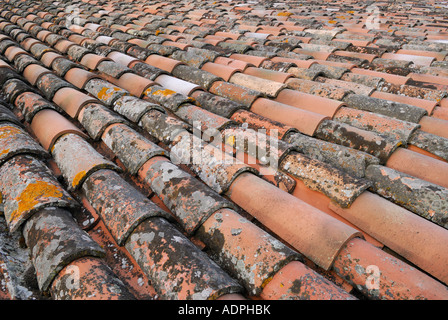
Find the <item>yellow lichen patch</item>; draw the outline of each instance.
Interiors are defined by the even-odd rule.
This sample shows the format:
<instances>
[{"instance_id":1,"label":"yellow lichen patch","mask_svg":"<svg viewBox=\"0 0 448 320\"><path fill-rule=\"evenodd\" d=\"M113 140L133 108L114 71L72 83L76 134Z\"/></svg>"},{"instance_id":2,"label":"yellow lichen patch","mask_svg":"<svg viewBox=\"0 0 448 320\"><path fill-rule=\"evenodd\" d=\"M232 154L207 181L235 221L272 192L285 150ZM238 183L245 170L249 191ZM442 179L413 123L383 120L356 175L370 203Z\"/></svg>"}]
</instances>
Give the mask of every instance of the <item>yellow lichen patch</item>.
<instances>
[{"instance_id":1,"label":"yellow lichen patch","mask_svg":"<svg viewBox=\"0 0 448 320\"><path fill-rule=\"evenodd\" d=\"M337 23L337 21L333 20L329 20L328 23L333 24Z\"/></svg>"},{"instance_id":2,"label":"yellow lichen patch","mask_svg":"<svg viewBox=\"0 0 448 320\"><path fill-rule=\"evenodd\" d=\"M279 16L290 16L293 14L290 12L280 12L276 15Z\"/></svg>"},{"instance_id":3,"label":"yellow lichen patch","mask_svg":"<svg viewBox=\"0 0 448 320\"><path fill-rule=\"evenodd\" d=\"M229 136L228 138L227 136L226 142L227 144L233 146L235 143L235 136Z\"/></svg>"},{"instance_id":4,"label":"yellow lichen patch","mask_svg":"<svg viewBox=\"0 0 448 320\"><path fill-rule=\"evenodd\" d=\"M147 88L149 89L146 89L143 93L144 96L146 96L151 92L151 88Z\"/></svg>"},{"instance_id":5,"label":"yellow lichen patch","mask_svg":"<svg viewBox=\"0 0 448 320\"><path fill-rule=\"evenodd\" d=\"M167 96L177 93L174 91L169 89L165 89L163 90L158 90L152 93L154 95L158 95Z\"/></svg>"},{"instance_id":6,"label":"yellow lichen patch","mask_svg":"<svg viewBox=\"0 0 448 320\"><path fill-rule=\"evenodd\" d=\"M4 139L10 137L10 136L22 133L23 132L19 129L13 126L11 126L7 125L9 126L4 126L0 128L0 139Z\"/></svg>"},{"instance_id":7,"label":"yellow lichen patch","mask_svg":"<svg viewBox=\"0 0 448 320\"><path fill-rule=\"evenodd\" d=\"M43 181L37 181L37 182L29 184L22 192L19 197L15 199L18 203L17 209L11 215L11 220L15 220L17 218L23 213L28 211L34 208L39 203L39 199L44 198L57 198L62 196L61 190L56 186L50 183Z\"/></svg>"},{"instance_id":8,"label":"yellow lichen patch","mask_svg":"<svg viewBox=\"0 0 448 320\"><path fill-rule=\"evenodd\" d=\"M10 150L11 149L6 149L0 152L0 156L1 156L8 153Z\"/></svg>"},{"instance_id":9,"label":"yellow lichen patch","mask_svg":"<svg viewBox=\"0 0 448 320\"><path fill-rule=\"evenodd\" d=\"M347 13L352 14L356 13L353 11L347 11Z\"/></svg>"},{"instance_id":10,"label":"yellow lichen patch","mask_svg":"<svg viewBox=\"0 0 448 320\"><path fill-rule=\"evenodd\" d=\"M85 176L86 174L86 172L84 171L79 171L81 172L77 173L73 179L72 183L72 187L74 187L75 188Z\"/></svg>"},{"instance_id":11,"label":"yellow lichen patch","mask_svg":"<svg viewBox=\"0 0 448 320\"><path fill-rule=\"evenodd\" d=\"M272 281L273 277L268 277L268 278L264 280L261 286L262 288L266 287L267 284L271 281Z\"/></svg>"},{"instance_id":12,"label":"yellow lichen patch","mask_svg":"<svg viewBox=\"0 0 448 320\"><path fill-rule=\"evenodd\" d=\"M118 91L121 89L117 87L110 88L104 87L99 91L98 96L98 98L101 100L106 100L110 98L114 92Z\"/></svg>"}]
</instances>

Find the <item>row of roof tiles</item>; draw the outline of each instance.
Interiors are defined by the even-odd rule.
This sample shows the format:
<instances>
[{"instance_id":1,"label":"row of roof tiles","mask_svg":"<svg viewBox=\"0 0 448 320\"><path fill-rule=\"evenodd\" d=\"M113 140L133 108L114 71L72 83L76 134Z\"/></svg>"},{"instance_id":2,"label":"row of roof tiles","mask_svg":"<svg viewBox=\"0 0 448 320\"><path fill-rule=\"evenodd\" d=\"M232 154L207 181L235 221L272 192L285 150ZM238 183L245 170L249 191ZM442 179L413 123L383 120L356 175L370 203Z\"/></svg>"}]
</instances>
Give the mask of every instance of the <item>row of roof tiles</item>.
<instances>
[{"instance_id":1,"label":"row of roof tiles","mask_svg":"<svg viewBox=\"0 0 448 320\"><path fill-rule=\"evenodd\" d=\"M291 298L350 299L351 285L370 298L442 298L446 297L443 244L446 238L446 153L444 131L447 121L433 110L444 109L442 97L410 103L372 94L399 85L410 90L410 85L384 72L364 73L363 68L326 62L291 50L277 49L275 42L242 44L225 40L212 44L195 40L184 47L186 37L166 38L165 34L181 33L174 22L153 16L138 29L119 24L129 13L110 14L103 20L87 14L79 24L64 29L66 11L49 9L34 15L40 4L26 2L16 8L8 4L2 14L0 48L4 57L0 70L7 107L15 107L43 149L22 130L10 140L11 129L5 127L4 175L15 176L25 152L31 162L50 154L68 191L77 194L94 218L87 229L108 232L116 245L139 268L161 298L173 299L257 296L270 299ZM38 189L43 199L33 199L32 208L16 209L15 203L28 182L24 179L16 184L19 191L4 184L5 216L11 231L22 231L27 240L36 211L43 207L78 208L68 192ZM43 262L43 253L32 249L32 259L38 275L39 288L45 293L52 282L54 298L87 298L92 292L71 292L59 287L71 261ZM267 149L260 133L247 132L247 127L280 131L277 146L268 145L281 170L267 172L261 156L251 148L234 145L235 138L243 136L259 148ZM315 85L326 84L328 79L347 85L357 81L382 84L366 93L364 84L346 91L336 100L337 90L331 90L332 98L318 90L310 91ZM372 292L366 282L371 264L381 269L381 288ZM217 142L198 139L197 132L224 137L225 153ZM218 265L188 240L198 237ZM152 192L157 206L136 189L135 183ZM92 255L111 261L92 243L86 243ZM190 34L203 38L217 30L209 27ZM379 249L384 244L404 257L396 258ZM189 161L191 153L200 155L205 161L198 165ZM5 110L5 122L20 124L15 116ZM131 280L125 282L136 295L145 296ZM344 279L342 288L323 278L322 273L328 278ZM435 277L440 283L411 266L404 258ZM277 60L279 51L288 53L289 60ZM80 258L67 247L64 253L75 259ZM437 94L437 90L421 88L429 96ZM119 289L117 296L128 298L126 289ZM412 150L406 147L415 140L421 143ZM157 29L148 27L149 21L157 21ZM184 233L180 233L171 223L179 224ZM45 181L39 168L36 179ZM308 285L296 289L297 280ZM19 151L17 141L26 141ZM201 120L202 127L195 127L196 120ZM256 165L247 160L258 157ZM108 299L107 288L100 292ZM52 240L53 229L46 234ZM221 158L234 160L229 164Z\"/></svg>"}]
</instances>

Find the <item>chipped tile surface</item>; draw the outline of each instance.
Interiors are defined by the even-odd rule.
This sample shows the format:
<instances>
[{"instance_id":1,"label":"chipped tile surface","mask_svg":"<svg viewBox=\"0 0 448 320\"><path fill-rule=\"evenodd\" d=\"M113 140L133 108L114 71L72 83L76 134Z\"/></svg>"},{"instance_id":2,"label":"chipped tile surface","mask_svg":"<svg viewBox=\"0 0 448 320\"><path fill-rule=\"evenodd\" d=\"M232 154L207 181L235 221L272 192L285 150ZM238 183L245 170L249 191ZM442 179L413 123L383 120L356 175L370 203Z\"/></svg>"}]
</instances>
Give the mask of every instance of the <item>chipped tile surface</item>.
<instances>
[{"instance_id":1,"label":"chipped tile surface","mask_svg":"<svg viewBox=\"0 0 448 320\"><path fill-rule=\"evenodd\" d=\"M0 179L1 211L5 217L0 229L0 299L160 300L261 299L267 300L448 299L447 249L448 233L448 19L446 4L439 0L359 3L351 0L327 3L303 2L179 1L9 1L0 2Z\"/></svg>"}]
</instances>

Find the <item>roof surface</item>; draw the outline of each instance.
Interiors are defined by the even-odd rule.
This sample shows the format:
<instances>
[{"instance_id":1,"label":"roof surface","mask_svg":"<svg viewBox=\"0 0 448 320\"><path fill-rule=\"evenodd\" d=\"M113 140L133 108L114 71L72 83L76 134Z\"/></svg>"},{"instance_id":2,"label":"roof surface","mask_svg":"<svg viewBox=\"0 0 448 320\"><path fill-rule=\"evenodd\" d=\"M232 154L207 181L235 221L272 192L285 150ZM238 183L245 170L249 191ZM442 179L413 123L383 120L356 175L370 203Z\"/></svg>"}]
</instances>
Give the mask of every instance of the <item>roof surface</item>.
<instances>
[{"instance_id":1,"label":"roof surface","mask_svg":"<svg viewBox=\"0 0 448 320\"><path fill-rule=\"evenodd\" d=\"M8 1L0 2L0 189L3 213L0 219L0 299L121 299L125 300L290 299L343 300L366 299L448 299L448 94L448 20L446 4L440 1L390 1L362 3L355 1L102 1Z\"/></svg>"}]
</instances>

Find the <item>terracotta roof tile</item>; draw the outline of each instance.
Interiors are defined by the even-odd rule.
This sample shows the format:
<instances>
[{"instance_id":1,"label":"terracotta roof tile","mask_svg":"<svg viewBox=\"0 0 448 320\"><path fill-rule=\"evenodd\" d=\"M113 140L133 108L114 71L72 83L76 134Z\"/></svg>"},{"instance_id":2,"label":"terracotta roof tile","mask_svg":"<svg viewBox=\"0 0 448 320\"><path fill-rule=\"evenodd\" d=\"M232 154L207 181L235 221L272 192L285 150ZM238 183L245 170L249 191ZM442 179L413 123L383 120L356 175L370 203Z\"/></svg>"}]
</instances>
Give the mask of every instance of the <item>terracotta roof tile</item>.
<instances>
[{"instance_id":1,"label":"terracotta roof tile","mask_svg":"<svg viewBox=\"0 0 448 320\"><path fill-rule=\"evenodd\" d=\"M25 240L32 253L32 260L36 270L38 284L40 289L45 293L48 289L53 279L59 272L64 267L74 260L85 256L96 257L102 257L104 253L100 246L77 227L76 223L68 212L61 209L50 208L46 208L35 214L28 220L24 229Z\"/></svg>"},{"instance_id":2,"label":"terracotta roof tile","mask_svg":"<svg viewBox=\"0 0 448 320\"><path fill-rule=\"evenodd\" d=\"M80 112L82 108L86 106L86 104L91 103L97 102L97 100L92 97L88 96L88 95L73 88L67 87L58 90L55 94L53 98L53 102L68 114L71 118L77 119Z\"/></svg>"},{"instance_id":3,"label":"terracotta roof tile","mask_svg":"<svg viewBox=\"0 0 448 320\"><path fill-rule=\"evenodd\" d=\"M142 222L134 231L125 245L128 251L134 255L139 266L148 274L162 299L179 299L184 300L188 299L203 300L216 298L225 294L241 292L241 287L235 280L231 278L201 251L196 247L175 228L162 218L154 218ZM175 269L169 262L173 260L182 262ZM178 241L168 241L174 238ZM157 253L163 251L163 256Z\"/></svg>"},{"instance_id":4,"label":"terracotta roof tile","mask_svg":"<svg viewBox=\"0 0 448 320\"><path fill-rule=\"evenodd\" d=\"M143 220L154 217L162 217L169 220L173 218L170 215L162 210L130 185L115 172L110 170L100 170L91 175L83 186L83 191L88 201L100 216L113 236L118 245L122 246L126 242L133 231ZM106 198L105 194L114 195ZM126 199L125 203L122 199Z\"/></svg>"},{"instance_id":5,"label":"terracotta roof tile","mask_svg":"<svg viewBox=\"0 0 448 320\"><path fill-rule=\"evenodd\" d=\"M405 174L396 170L391 169L387 167L377 166L369 166L365 176L374 183L375 189L378 193L387 198L393 198L398 202L402 203L403 206L416 213L442 226L445 226L447 213L443 206L444 193L446 189L441 187ZM420 192L425 195L413 197ZM415 202L416 199L421 199L422 201ZM426 191L427 187L431 190Z\"/></svg>"},{"instance_id":6,"label":"terracotta roof tile","mask_svg":"<svg viewBox=\"0 0 448 320\"><path fill-rule=\"evenodd\" d=\"M55 143L58 138L67 133L76 134L82 137L86 138L87 136L77 127L64 117L58 112L54 110L50 109L47 109L37 112L30 123L30 127L33 132L37 137L42 146L48 151L52 150ZM55 123L51 126L48 126L48 123Z\"/></svg>"},{"instance_id":7,"label":"terracotta roof tile","mask_svg":"<svg viewBox=\"0 0 448 320\"><path fill-rule=\"evenodd\" d=\"M235 68L231 66L227 65L210 62L206 62L201 68L203 70L209 72L222 79L225 81L229 81L233 74L244 71L241 69Z\"/></svg>"},{"instance_id":8,"label":"terracotta roof tile","mask_svg":"<svg viewBox=\"0 0 448 320\"><path fill-rule=\"evenodd\" d=\"M23 74L26 79L30 84L34 85L36 82L39 76L46 72L50 71L49 70L38 64L30 64L23 70Z\"/></svg>"},{"instance_id":9,"label":"terracotta roof tile","mask_svg":"<svg viewBox=\"0 0 448 320\"><path fill-rule=\"evenodd\" d=\"M55 277L51 285L50 290L51 294L57 299L62 300L72 299L85 300L133 300L135 299L131 292L115 274L113 270L102 260L96 258L86 257L82 257L72 262L62 269ZM67 285L74 271L79 272L79 282L85 284L82 286L73 286Z\"/></svg>"},{"instance_id":10,"label":"terracotta roof tile","mask_svg":"<svg viewBox=\"0 0 448 320\"><path fill-rule=\"evenodd\" d=\"M433 244L432 248L437 248L437 241L443 241L443 229L436 225L414 214L407 214L410 212L398 206L394 205L377 195L367 192L360 196L352 205L350 209L341 209L331 203L330 207L334 210L349 220L356 221L350 217L350 212L364 212L362 216L355 224L359 226L377 238L375 239L383 240L383 233L389 228L393 228L396 232L400 223L403 229L409 229L411 224L406 223L402 224L398 221L402 219L411 220L415 220L412 224L419 224L422 229L429 228L434 230L428 233L421 239L415 234L408 230L407 235L410 237L403 246L406 248L409 241L415 241L415 246L425 246L424 241L431 241ZM377 205L371 209L360 209L357 205L364 201L374 201ZM442 280L444 271L439 269L436 263L430 267L432 273L437 274ZM378 212L389 212L393 210L394 214L394 222L383 216ZM413 259L412 253L406 253L398 248L402 245L397 244L396 250L404 256L408 256ZM360 221L365 219L368 221L369 227ZM416 259L424 259L421 252ZM369 232L369 228L376 228L375 232ZM368 217L369 213L375 214L375 217ZM434 235L434 242L428 239ZM376 225L379 220L383 227ZM435 257L429 250L427 254ZM425 263L422 261L418 261L419 264ZM389 223L383 224L386 220Z\"/></svg>"},{"instance_id":11,"label":"terracotta roof tile","mask_svg":"<svg viewBox=\"0 0 448 320\"><path fill-rule=\"evenodd\" d=\"M42 162L30 156L19 156L13 158L2 166L2 194L6 200L5 203L5 216L10 230L15 231L31 216L43 208L48 207L74 208L78 206L77 202L63 189ZM35 191L35 188L40 186L44 189Z\"/></svg>"},{"instance_id":12,"label":"terracotta roof tile","mask_svg":"<svg viewBox=\"0 0 448 320\"><path fill-rule=\"evenodd\" d=\"M89 144L82 138L78 135L68 133L59 138L53 148L52 154L58 166L61 170L64 177L67 181L70 189L75 189L80 187L89 174L100 169L107 168L120 171L118 167L110 161L106 159L101 155ZM79 156L76 158L71 158L72 151Z\"/></svg>"},{"instance_id":13,"label":"terracotta roof tile","mask_svg":"<svg viewBox=\"0 0 448 320\"><path fill-rule=\"evenodd\" d=\"M128 123L125 119L110 110L103 105L98 103L87 103L85 107L81 109L78 116L78 120L82 125L88 133L90 137L94 140L98 140L109 126L116 123Z\"/></svg>"}]
</instances>

